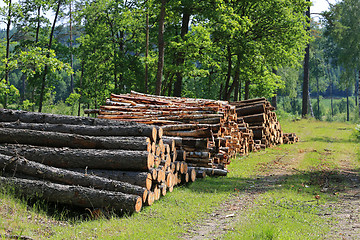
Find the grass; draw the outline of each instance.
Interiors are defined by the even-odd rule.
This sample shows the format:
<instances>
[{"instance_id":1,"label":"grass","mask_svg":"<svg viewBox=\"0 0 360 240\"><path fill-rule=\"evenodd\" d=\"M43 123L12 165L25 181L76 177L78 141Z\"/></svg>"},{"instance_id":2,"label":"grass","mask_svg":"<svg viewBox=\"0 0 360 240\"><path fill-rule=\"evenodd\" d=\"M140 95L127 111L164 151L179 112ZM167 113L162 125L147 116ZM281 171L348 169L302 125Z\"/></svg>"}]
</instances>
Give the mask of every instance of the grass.
<instances>
[{"instance_id":1,"label":"grass","mask_svg":"<svg viewBox=\"0 0 360 240\"><path fill-rule=\"evenodd\" d=\"M302 141L296 144L279 146L241 158L232 160L228 177L210 178L199 180L185 187L180 187L163 197L152 206L144 208L140 213L129 216L119 217L113 214L110 219L102 218L95 220L90 220L86 211L77 211L66 212L60 207L38 202L31 204L27 201L19 199L5 191L0 196L0 234L8 233L30 236L36 239L148 239L177 239L183 236L186 232L208 218L208 214L219 208L225 200L243 199L244 194L255 194L255 201L248 209L243 211L232 221L230 230L220 236L221 239L318 239L324 238L329 230L329 219L323 218L323 213L331 210L324 207L326 203L336 201L337 197L334 193L340 193L350 187L339 170L345 168L358 172L360 168L360 162L358 158L358 144L351 141L351 135L356 125L352 124L334 122L330 123L311 120L285 121L281 123L285 132L296 132ZM322 192L324 178L331 182L328 191ZM295 169L292 174L280 172L283 167L289 169ZM272 176L275 171L280 171L277 176ZM259 187L262 191L255 190ZM314 197L319 195L320 199Z\"/></svg>"}]
</instances>

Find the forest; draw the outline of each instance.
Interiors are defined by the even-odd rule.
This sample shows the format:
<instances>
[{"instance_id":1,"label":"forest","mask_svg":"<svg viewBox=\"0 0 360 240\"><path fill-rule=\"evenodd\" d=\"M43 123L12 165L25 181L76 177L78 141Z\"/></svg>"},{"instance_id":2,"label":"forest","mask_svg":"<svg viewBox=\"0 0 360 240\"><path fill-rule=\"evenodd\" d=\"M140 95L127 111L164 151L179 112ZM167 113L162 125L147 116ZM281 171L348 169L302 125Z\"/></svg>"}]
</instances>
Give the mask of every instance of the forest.
<instances>
[{"instance_id":1,"label":"forest","mask_svg":"<svg viewBox=\"0 0 360 240\"><path fill-rule=\"evenodd\" d=\"M49 1L37 0L4 0L0 7L0 102L3 108L7 108L46 112L56 111L73 115L83 115L83 109L99 108L112 93L127 93L133 90L150 94L235 101L258 97L270 98L281 115L302 116L312 116L320 120L355 121L359 119L359 92L360 20L357 16L360 8L360 2L356 0L343 0L331 5L328 11L310 15L311 0L255 0L251 1L223 0L200 1L196 0L137 0L53 0Z\"/></svg>"}]
</instances>

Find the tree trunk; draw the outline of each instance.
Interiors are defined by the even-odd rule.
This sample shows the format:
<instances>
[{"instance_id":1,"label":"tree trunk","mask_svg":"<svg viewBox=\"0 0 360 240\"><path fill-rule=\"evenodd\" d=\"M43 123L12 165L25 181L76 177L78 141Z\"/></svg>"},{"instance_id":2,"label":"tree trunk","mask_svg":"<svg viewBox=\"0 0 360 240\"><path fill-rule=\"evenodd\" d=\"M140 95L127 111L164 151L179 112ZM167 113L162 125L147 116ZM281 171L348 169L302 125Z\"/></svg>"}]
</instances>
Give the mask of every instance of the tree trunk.
<instances>
[{"instance_id":1,"label":"tree trunk","mask_svg":"<svg viewBox=\"0 0 360 240\"><path fill-rule=\"evenodd\" d=\"M62 168L78 168L107 169L118 170L141 171L146 171L153 167L154 163L154 154L144 151L109 150L87 149L80 149L58 148L23 145L3 144L5 145L0 145L0 153L8 155L19 155L33 161L45 164L50 166Z\"/></svg>"},{"instance_id":2,"label":"tree trunk","mask_svg":"<svg viewBox=\"0 0 360 240\"><path fill-rule=\"evenodd\" d=\"M229 44L227 47L227 54L228 54L227 58L228 64L227 75L222 99L224 100L228 99L228 90L231 77L232 63L232 59L231 48Z\"/></svg>"},{"instance_id":3,"label":"tree trunk","mask_svg":"<svg viewBox=\"0 0 360 240\"><path fill-rule=\"evenodd\" d=\"M149 70L148 63L149 45L149 10L147 6L146 21L146 31L145 54L145 93L148 93L148 78L149 78L148 74Z\"/></svg>"},{"instance_id":4,"label":"tree trunk","mask_svg":"<svg viewBox=\"0 0 360 240\"><path fill-rule=\"evenodd\" d=\"M46 76L48 71L48 65L45 65L44 71L42 75L42 79L40 92L39 107L39 112L43 111L42 110L43 101L45 93L46 80ZM50 50L52 46L52 44L57 18L59 14L61 3L63 1L59 0L58 3L55 15L54 20L51 31L49 39L48 50Z\"/></svg>"},{"instance_id":5,"label":"tree trunk","mask_svg":"<svg viewBox=\"0 0 360 240\"><path fill-rule=\"evenodd\" d=\"M12 14L11 10L12 6L12 0L9 0L8 3L8 11L6 27L6 54L5 59L6 57L5 66L5 79L6 85L9 85L9 65L8 63L10 55L10 39L11 41L10 33ZM9 94L5 93L5 99L4 97L3 107L6 108L7 108L8 100L8 95Z\"/></svg>"},{"instance_id":6,"label":"tree trunk","mask_svg":"<svg viewBox=\"0 0 360 240\"><path fill-rule=\"evenodd\" d=\"M38 123L59 124L78 125L101 126L140 126L143 124L135 123L118 121L114 121L95 118L71 116L54 114L34 112L21 111L8 109L0 109L0 122L12 122L19 121L25 123Z\"/></svg>"},{"instance_id":7,"label":"tree trunk","mask_svg":"<svg viewBox=\"0 0 360 240\"><path fill-rule=\"evenodd\" d=\"M248 106L238 107L236 108L236 112L238 116L243 116L252 115L256 114L265 113L265 104L259 103L261 104L252 105Z\"/></svg>"},{"instance_id":8,"label":"tree trunk","mask_svg":"<svg viewBox=\"0 0 360 240\"><path fill-rule=\"evenodd\" d=\"M350 116L349 101L349 93L350 91L349 86L346 91L346 95L347 105L347 121L350 121L350 117L349 114Z\"/></svg>"},{"instance_id":9,"label":"tree trunk","mask_svg":"<svg viewBox=\"0 0 360 240\"><path fill-rule=\"evenodd\" d=\"M19 173L31 176L41 180L43 179L53 181L51 182L59 183L67 185L77 185L85 187L89 187L103 190L119 192L141 196L144 202L147 196L147 191L145 188L127 183L108 179L87 174L80 173L68 170L45 165L37 162L33 162L21 157L13 157L5 155L0 154L0 168L4 171L9 172L14 174L18 172Z\"/></svg>"},{"instance_id":10,"label":"tree trunk","mask_svg":"<svg viewBox=\"0 0 360 240\"><path fill-rule=\"evenodd\" d=\"M105 170L87 169L86 172L88 174L111 179L124 182L143 187L150 191L151 188L153 179L152 178L151 173L147 172L141 172L123 171ZM85 172L85 170L83 169L71 169L71 170L79 172Z\"/></svg>"},{"instance_id":11,"label":"tree trunk","mask_svg":"<svg viewBox=\"0 0 360 240\"><path fill-rule=\"evenodd\" d=\"M12 178L8 178L0 177L0 185L3 187L10 187L15 188L17 192L27 197L34 198L38 198L40 197L50 202L54 202L64 204L69 204L86 208L103 208L107 207L120 212L140 212L142 205L142 200L139 196L126 194L125 193L99 190L78 186L73 186L58 184L35 180Z\"/></svg>"},{"instance_id":12,"label":"tree trunk","mask_svg":"<svg viewBox=\"0 0 360 240\"><path fill-rule=\"evenodd\" d=\"M81 100L83 92L82 86L84 71L84 63L82 60L81 68L81 72L79 85L80 91L80 98L78 104L78 116L80 116L81 110Z\"/></svg>"},{"instance_id":13,"label":"tree trunk","mask_svg":"<svg viewBox=\"0 0 360 240\"><path fill-rule=\"evenodd\" d=\"M359 69L358 76L359 79L358 84L358 92L357 90L358 95L358 97L357 95L359 102L358 100L359 105L358 103L359 111L359 118L360 116L360 71Z\"/></svg>"},{"instance_id":14,"label":"tree trunk","mask_svg":"<svg viewBox=\"0 0 360 240\"><path fill-rule=\"evenodd\" d=\"M180 34L181 38L184 42L185 39L185 35L188 33L190 18L191 14L189 13L189 9L186 9L184 6L184 12L183 12L181 32ZM174 86L174 96L180 97L181 96L182 88L182 70L178 70L176 73L176 80ZM177 57L176 66L179 68L177 69L181 69L181 66L184 64L185 60L185 53L183 52L179 52Z\"/></svg>"},{"instance_id":15,"label":"tree trunk","mask_svg":"<svg viewBox=\"0 0 360 240\"><path fill-rule=\"evenodd\" d=\"M308 116L308 111L309 101L308 103L309 95L309 64L310 54L309 56L310 50L310 44L308 44L306 48L306 51L304 61L304 71L303 84L302 103L302 117L305 117L307 114ZM309 35L310 33L310 7L308 7L308 9L306 12L308 26L307 27L307 31ZM310 1L308 0L307 0L308 2Z\"/></svg>"},{"instance_id":16,"label":"tree trunk","mask_svg":"<svg viewBox=\"0 0 360 240\"><path fill-rule=\"evenodd\" d=\"M158 50L159 48L158 63L157 75L156 86L155 95L160 95L162 82L164 63L164 53L165 49L164 34L165 14L165 10L166 0L161 0L161 8L159 22L158 41Z\"/></svg>"},{"instance_id":17,"label":"tree trunk","mask_svg":"<svg viewBox=\"0 0 360 240\"><path fill-rule=\"evenodd\" d=\"M39 39L39 35L41 24L41 5L39 5L37 11L37 25L35 37L35 43L38 43Z\"/></svg>"},{"instance_id":18,"label":"tree trunk","mask_svg":"<svg viewBox=\"0 0 360 240\"><path fill-rule=\"evenodd\" d=\"M73 39L72 22L72 0L70 0L69 6L69 10L70 18L69 25L70 37L69 35L70 52L70 65L72 69L73 67ZM74 91L74 77L72 73L70 76L70 93L73 93Z\"/></svg>"},{"instance_id":19,"label":"tree trunk","mask_svg":"<svg viewBox=\"0 0 360 240\"><path fill-rule=\"evenodd\" d=\"M150 152L152 147L149 138L145 137L100 137L84 136L73 134L60 133L18 129L14 129L0 128L0 143L27 144L40 146L59 147L81 148L90 149L114 149L133 150L146 151Z\"/></svg>"},{"instance_id":20,"label":"tree trunk","mask_svg":"<svg viewBox=\"0 0 360 240\"><path fill-rule=\"evenodd\" d=\"M317 87L317 118L319 121L321 117L320 114L320 94L319 85L319 81L318 77L316 77Z\"/></svg>"},{"instance_id":21,"label":"tree trunk","mask_svg":"<svg viewBox=\"0 0 360 240\"><path fill-rule=\"evenodd\" d=\"M130 126L98 126L76 125L54 124L29 123L15 122L0 122L0 127L4 128L23 129L52 132L65 133L92 136L141 136L150 137L155 142L157 138L157 132L156 128L148 125Z\"/></svg>"},{"instance_id":22,"label":"tree trunk","mask_svg":"<svg viewBox=\"0 0 360 240\"><path fill-rule=\"evenodd\" d=\"M237 61L234 77L235 86L234 89L234 101L239 101L239 90L240 82L239 84L240 76L240 54L238 54L237 57Z\"/></svg>"},{"instance_id":23,"label":"tree trunk","mask_svg":"<svg viewBox=\"0 0 360 240\"><path fill-rule=\"evenodd\" d=\"M249 94L250 88L249 90L250 85L250 81L249 80L245 80L245 90L244 88L245 94L244 99L247 100L249 99Z\"/></svg>"}]
</instances>

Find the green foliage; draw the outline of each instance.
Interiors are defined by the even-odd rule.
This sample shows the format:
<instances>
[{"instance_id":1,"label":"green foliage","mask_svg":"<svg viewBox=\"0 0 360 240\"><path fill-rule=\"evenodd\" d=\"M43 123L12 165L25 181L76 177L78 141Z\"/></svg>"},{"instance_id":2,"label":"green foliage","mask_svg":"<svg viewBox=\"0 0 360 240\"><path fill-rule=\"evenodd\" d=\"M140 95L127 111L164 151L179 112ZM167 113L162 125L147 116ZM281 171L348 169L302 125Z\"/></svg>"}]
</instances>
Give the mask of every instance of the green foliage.
<instances>
[{"instance_id":1,"label":"green foliage","mask_svg":"<svg viewBox=\"0 0 360 240\"><path fill-rule=\"evenodd\" d=\"M12 103L17 103L19 99L20 95L18 89L13 85L6 83L6 80L2 79L4 80L0 81L0 103L4 106L6 105L5 100L7 97L7 102L11 104Z\"/></svg>"},{"instance_id":2,"label":"green foliage","mask_svg":"<svg viewBox=\"0 0 360 240\"><path fill-rule=\"evenodd\" d=\"M66 103L71 106L71 115L74 115L74 112L75 108L77 105L80 99L81 95L75 92L73 92L73 94L72 92L66 100L65 103Z\"/></svg>"},{"instance_id":3,"label":"green foliage","mask_svg":"<svg viewBox=\"0 0 360 240\"><path fill-rule=\"evenodd\" d=\"M30 111L32 110L34 105L36 104L31 102L28 100L29 99L25 100L24 100L21 105L21 109L25 111Z\"/></svg>"}]
</instances>

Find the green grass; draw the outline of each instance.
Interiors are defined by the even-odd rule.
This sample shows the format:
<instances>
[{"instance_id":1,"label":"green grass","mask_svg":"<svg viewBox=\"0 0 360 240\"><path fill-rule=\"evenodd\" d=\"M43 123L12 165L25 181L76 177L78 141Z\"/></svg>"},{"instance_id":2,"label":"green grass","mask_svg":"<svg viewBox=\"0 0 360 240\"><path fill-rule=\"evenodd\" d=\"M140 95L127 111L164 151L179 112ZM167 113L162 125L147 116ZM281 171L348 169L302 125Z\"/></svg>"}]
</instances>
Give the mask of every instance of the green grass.
<instances>
[{"instance_id":1,"label":"green grass","mask_svg":"<svg viewBox=\"0 0 360 240\"><path fill-rule=\"evenodd\" d=\"M140 213L129 216L120 217L113 215L108 219L89 220L85 211L64 212L61 207L56 207L39 202L34 205L29 205L27 201L21 200L6 192L0 195L0 234L8 233L26 235L38 239L92 239L96 238L107 239L176 239L208 217L208 214L219 208L225 200L230 201L236 197L241 200L243 195L253 190L252 184L269 184L267 188L255 198L255 203L232 222L230 230L219 238L226 239L323 239L329 230L328 219L323 218L321 214L332 209L324 209L324 204L330 201L336 201L338 194L349 187L339 170L345 166L351 170L359 172L360 162L357 153L359 149L356 142L350 141L355 124L322 122L311 120L283 121L281 126L285 132L296 132L302 141L293 145L282 145L244 157L232 160L230 167L230 174L226 177L201 179L185 187L179 187L156 202L153 206L144 208ZM272 179L271 173L283 165L294 170L293 174L284 174L275 182L266 183L267 179ZM329 191L321 193L324 177L330 179ZM316 194L320 196L319 200L315 199Z\"/></svg>"}]
</instances>

